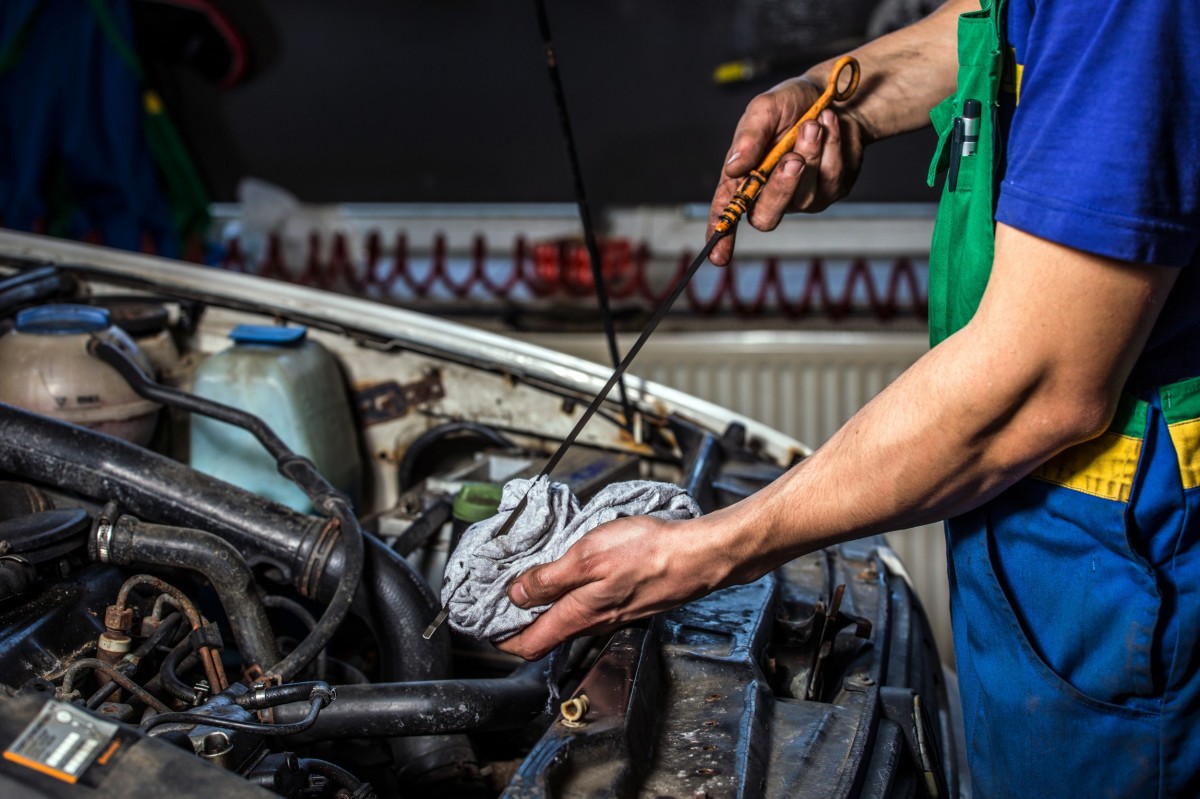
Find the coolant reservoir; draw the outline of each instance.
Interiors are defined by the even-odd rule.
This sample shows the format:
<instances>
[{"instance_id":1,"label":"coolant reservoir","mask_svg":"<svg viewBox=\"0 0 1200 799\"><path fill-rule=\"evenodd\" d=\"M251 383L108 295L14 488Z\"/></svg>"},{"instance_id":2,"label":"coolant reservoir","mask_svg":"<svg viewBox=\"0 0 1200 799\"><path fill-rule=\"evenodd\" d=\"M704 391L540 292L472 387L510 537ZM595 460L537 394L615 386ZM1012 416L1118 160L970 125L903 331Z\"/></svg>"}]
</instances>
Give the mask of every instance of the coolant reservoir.
<instances>
[{"instance_id":1,"label":"coolant reservoir","mask_svg":"<svg viewBox=\"0 0 1200 799\"><path fill-rule=\"evenodd\" d=\"M206 359L196 371L192 391L197 395L243 410L262 418L293 451L309 458L331 483L356 501L360 485L360 463L356 429L340 370L333 355L318 343L306 339L306 328L242 325L231 331L232 346ZM249 432L193 413L190 437L190 460L192 467L304 513L313 508L306 495L279 473L274 460Z\"/></svg>"},{"instance_id":2,"label":"coolant reservoir","mask_svg":"<svg viewBox=\"0 0 1200 799\"><path fill-rule=\"evenodd\" d=\"M126 333L111 325L107 309L81 305L60 304L34 307L18 312L14 330L0 339L0 401L145 445L153 434L158 408L156 404L138 397L121 376L111 367L87 353L87 343L93 335L103 338L129 354L147 374L152 374L151 365Z\"/></svg>"}]
</instances>

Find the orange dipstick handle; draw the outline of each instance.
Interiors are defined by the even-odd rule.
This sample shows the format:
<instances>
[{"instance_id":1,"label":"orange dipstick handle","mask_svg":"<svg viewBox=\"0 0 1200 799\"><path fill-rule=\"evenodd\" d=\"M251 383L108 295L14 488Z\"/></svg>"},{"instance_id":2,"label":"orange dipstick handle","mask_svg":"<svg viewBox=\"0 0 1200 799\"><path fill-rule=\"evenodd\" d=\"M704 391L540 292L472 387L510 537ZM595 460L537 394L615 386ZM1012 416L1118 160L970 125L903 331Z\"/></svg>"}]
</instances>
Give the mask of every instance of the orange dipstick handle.
<instances>
[{"instance_id":1,"label":"orange dipstick handle","mask_svg":"<svg viewBox=\"0 0 1200 799\"><path fill-rule=\"evenodd\" d=\"M755 170L748 175L729 202L715 226L715 234L723 236L731 232L756 198L769 176L784 154L792 150L797 140L801 126L806 122L814 119L833 101L845 101L852 97L857 89L860 77L860 65L853 56L843 56L835 62L825 89L813 105L784 135L775 145ZM849 80L844 89L838 88L843 72L848 66L850 70Z\"/></svg>"}]
</instances>

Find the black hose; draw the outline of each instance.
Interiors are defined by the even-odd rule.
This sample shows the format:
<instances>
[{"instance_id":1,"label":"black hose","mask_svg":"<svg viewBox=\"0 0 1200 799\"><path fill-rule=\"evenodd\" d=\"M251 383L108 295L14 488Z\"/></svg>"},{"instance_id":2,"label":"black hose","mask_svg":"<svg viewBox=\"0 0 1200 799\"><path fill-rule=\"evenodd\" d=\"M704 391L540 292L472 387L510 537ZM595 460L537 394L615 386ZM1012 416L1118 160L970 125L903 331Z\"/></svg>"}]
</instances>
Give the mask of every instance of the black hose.
<instances>
[{"instance_id":1,"label":"black hose","mask_svg":"<svg viewBox=\"0 0 1200 799\"><path fill-rule=\"evenodd\" d=\"M355 666L346 661L330 656L326 660L331 664L341 671L344 683L349 684L368 684L370 680L365 673Z\"/></svg>"},{"instance_id":2,"label":"black hose","mask_svg":"<svg viewBox=\"0 0 1200 799\"><path fill-rule=\"evenodd\" d=\"M292 599L278 595L264 595L262 599L265 607L283 610L289 613L301 622L310 633L316 627L316 619L304 606ZM325 680L327 676L327 668L328 656L326 650L322 650L315 659L316 679Z\"/></svg>"},{"instance_id":3,"label":"black hose","mask_svg":"<svg viewBox=\"0 0 1200 799\"><path fill-rule=\"evenodd\" d=\"M254 435L276 462L279 472L297 485L320 509L329 495L340 495L309 459L296 453L260 418L245 411L157 383L148 377L127 353L102 338L94 336L89 340L87 348L90 354L112 367L140 397L162 405L202 415L240 428Z\"/></svg>"},{"instance_id":4,"label":"black hose","mask_svg":"<svg viewBox=\"0 0 1200 799\"><path fill-rule=\"evenodd\" d=\"M37 574L33 565L22 559L13 558L9 559L0 559L0 604L27 592L36 582Z\"/></svg>"},{"instance_id":5,"label":"black hose","mask_svg":"<svg viewBox=\"0 0 1200 799\"><path fill-rule=\"evenodd\" d=\"M369 556L365 561L363 579L365 588L356 599L356 613L367 622L380 646L380 677L385 682L431 681L451 674L449 635L434 636L432 641L423 639L419 633L439 609L439 603L429 586L408 562L373 536L365 535ZM404 780L424 774L446 765L476 762L471 743L462 735L432 735L419 738L393 738L389 742L400 778Z\"/></svg>"},{"instance_id":6,"label":"black hose","mask_svg":"<svg viewBox=\"0 0 1200 799\"><path fill-rule=\"evenodd\" d=\"M254 576L238 549L220 537L200 530L147 523L123 514L108 529L103 546L97 541L99 560L125 566L140 564L184 568L200 572L213 587L225 612L235 641L242 656L244 670L256 678L278 663L281 658Z\"/></svg>"},{"instance_id":7,"label":"black hose","mask_svg":"<svg viewBox=\"0 0 1200 799\"><path fill-rule=\"evenodd\" d=\"M333 739L439 735L521 728L544 710L549 691L545 678L546 662L539 661L524 665L507 678L433 681L340 686L336 688L338 698L301 740L310 741ZM273 717L280 722L292 722L304 716L305 709L303 702L276 706Z\"/></svg>"},{"instance_id":8,"label":"black hose","mask_svg":"<svg viewBox=\"0 0 1200 799\"><path fill-rule=\"evenodd\" d=\"M452 513L452 504L444 499L439 499L428 508L393 541L391 546L393 550L404 558L426 543L427 540L440 531L443 525L450 520Z\"/></svg>"},{"instance_id":9,"label":"black hose","mask_svg":"<svg viewBox=\"0 0 1200 799\"><path fill-rule=\"evenodd\" d=\"M0 403L0 470L102 501L113 500L133 515L182 526L209 530L237 547L252 562L272 563L300 594L328 603L348 563L342 553L327 543L337 532L328 520L304 515L128 442ZM449 644L447 635L426 642L419 634L440 605L429 586L410 564L376 538L367 534L362 586L354 602L354 611L374 628L384 649L382 673L387 680L427 679L449 674Z\"/></svg>"},{"instance_id":10,"label":"black hose","mask_svg":"<svg viewBox=\"0 0 1200 799\"><path fill-rule=\"evenodd\" d=\"M419 480L414 474L417 463L433 445L437 445L439 450L445 450L448 439L470 436L481 439L487 443L503 449L512 449L514 446L511 441L493 428L474 422L458 420L441 424L429 429L420 435L409 444L397 467L397 480L400 491L404 491L412 487Z\"/></svg>"},{"instance_id":11,"label":"black hose","mask_svg":"<svg viewBox=\"0 0 1200 799\"><path fill-rule=\"evenodd\" d=\"M251 563L270 563L300 594L326 603L342 583L342 573L354 563L328 541L336 538L337 527L328 520L304 515L128 442L0 403L0 471L102 501L116 501L124 511L143 518L211 531L236 546ZM365 549L361 583L351 609L371 627L381 648L381 679L391 682L436 679L450 674L449 635L436 635L427 641L419 634L440 606L431 589L410 563L373 536L364 534ZM394 741L394 757L405 773L419 774L427 767L471 760L470 747L460 736L452 741L441 738Z\"/></svg>"},{"instance_id":12,"label":"black hose","mask_svg":"<svg viewBox=\"0 0 1200 799\"><path fill-rule=\"evenodd\" d=\"M22 306L35 304L51 297L69 294L74 290L75 281L69 274L59 271L57 267L46 266L22 272L0 280L0 317L7 316Z\"/></svg>"},{"instance_id":13,"label":"black hose","mask_svg":"<svg viewBox=\"0 0 1200 799\"><path fill-rule=\"evenodd\" d=\"M41 490L27 483L12 481L0 481L0 521L7 521L28 515L52 509L53 505Z\"/></svg>"},{"instance_id":14,"label":"black hose","mask_svg":"<svg viewBox=\"0 0 1200 799\"><path fill-rule=\"evenodd\" d=\"M194 692L190 689L176 676L181 673L186 673L197 666L200 662L199 656L194 652L188 652L168 674L176 678L175 682L176 686L181 686L189 695L185 697L176 697L190 704L194 704L195 699ZM155 674L144 686L148 692L153 694L161 689L171 691L165 688L163 676L164 672L160 669L159 673Z\"/></svg>"},{"instance_id":15,"label":"black hose","mask_svg":"<svg viewBox=\"0 0 1200 799\"><path fill-rule=\"evenodd\" d=\"M263 420L249 413L158 384L145 375L128 354L101 338L93 336L88 343L89 352L114 368L139 396L166 406L200 414L244 429L253 434L276 461L280 473L297 485L312 501L315 508L339 524L345 564L336 588L320 620L306 638L283 659L269 667L268 674L275 675L286 681L302 669L325 648L345 619L356 594L362 574L363 556L362 531L347 499L329 483L310 460L292 451Z\"/></svg>"},{"instance_id":16,"label":"black hose","mask_svg":"<svg viewBox=\"0 0 1200 799\"><path fill-rule=\"evenodd\" d=\"M372 799L376 795L369 785L360 780L348 771L337 765L328 761L314 758L300 758L298 762L299 768L306 773L320 776L353 793L358 792L353 799ZM366 791L362 790L366 785Z\"/></svg>"},{"instance_id":17,"label":"black hose","mask_svg":"<svg viewBox=\"0 0 1200 799\"><path fill-rule=\"evenodd\" d=\"M334 696L334 690L325 681L309 681L266 687L257 687L248 692L231 697L234 704L245 709L258 710L275 707L282 704L306 700L319 696L327 696L331 701Z\"/></svg>"},{"instance_id":18,"label":"black hose","mask_svg":"<svg viewBox=\"0 0 1200 799\"><path fill-rule=\"evenodd\" d=\"M309 703L309 710L299 721L283 724L269 724L257 722L249 722L190 712L163 712L149 718L142 722L141 729L154 736L153 728L171 723L209 726L251 733L276 736L294 735L304 732L313 726L324 706L322 697L314 697Z\"/></svg>"},{"instance_id":19,"label":"black hose","mask_svg":"<svg viewBox=\"0 0 1200 799\"><path fill-rule=\"evenodd\" d=\"M178 675L181 668L181 662L188 655L193 653L193 644L191 636L186 636L163 658L158 674L158 678L162 688L176 698L191 704L195 704L196 698L196 691L180 679Z\"/></svg>"}]
</instances>

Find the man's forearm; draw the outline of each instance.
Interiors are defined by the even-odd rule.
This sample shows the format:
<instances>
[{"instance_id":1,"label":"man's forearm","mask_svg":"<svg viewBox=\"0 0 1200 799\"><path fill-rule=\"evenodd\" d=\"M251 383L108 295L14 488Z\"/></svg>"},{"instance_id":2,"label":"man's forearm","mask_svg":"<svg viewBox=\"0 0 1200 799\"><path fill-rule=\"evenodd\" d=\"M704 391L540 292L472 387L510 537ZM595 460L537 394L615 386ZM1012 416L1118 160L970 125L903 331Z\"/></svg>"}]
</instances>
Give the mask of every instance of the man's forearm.
<instances>
[{"instance_id":1,"label":"man's forearm","mask_svg":"<svg viewBox=\"0 0 1200 799\"><path fill-rule=\"evenodd\" d=\"M999 226L995 272L979 311L967 327L930 352L851 420L823 448L771 486L735 506L696 521L718 537L714 552L729 548L732 572L725 582L744 582L791 558L838 541L939 520L967 511L1002 491L1056 452L1101 433L1109 422L1125 379L1177 274L1168 268L1130 265L1081 253Z\"/></svg>"},{"instance_id":2,"label":"man's forearm","mask_svg":"<svg viewBox=\"0 0 1200 799\"><path fill-rule=\"evenodd\" d=\"M862 71L862 84L854 99L840 107L859 118L867 143L926 126L929 122L928 111L955 90L957 69L957 19L960 14L979 9L979 0L950 0L946 4L920 22L872 41L850 53L859 60ZM809 69L802 78L820 87L825 85L835 58Z\"/></svg>"}]
</instances>

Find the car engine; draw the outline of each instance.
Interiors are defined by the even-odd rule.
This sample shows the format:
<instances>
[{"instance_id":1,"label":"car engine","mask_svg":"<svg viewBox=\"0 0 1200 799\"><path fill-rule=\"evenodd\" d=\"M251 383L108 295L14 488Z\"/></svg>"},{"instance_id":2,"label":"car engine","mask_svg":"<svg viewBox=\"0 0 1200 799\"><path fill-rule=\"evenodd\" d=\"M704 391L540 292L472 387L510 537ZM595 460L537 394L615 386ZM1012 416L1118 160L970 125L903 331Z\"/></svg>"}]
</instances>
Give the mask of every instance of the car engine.
<instances>
[{"instance_id":1,"label":"car engine","mask_svg":"<svg viewBox=\"0 0 1200 799\"><path fill-rule=\"evenodd\" d=\"M587 395L583 383L539 377L372 323L365 301L326 317L319 291L295 290L304 303L272 299L273 283L245 276L194 277L198 269L156 262L116 270L78 244L57 260L4 248L0 293L0 711L0 795L43 797L504 797L946 796L960 793L952 701L924 615L898 561L880 538L808 555L749 585L736 586L612 634L569 642L542 661L527 663L443 628L426 641L420 633L438 611L442 568L465 526L494 512L496 490L510 478L534 475ZM554 474L583 500L618 479L667 479L686 487L706 512L727 505L767 485L791 460L737 419L721 425L644 396L634 425L613 404ZM289 422L287 402L268 392L256 409L223 401L212 379L240 387L277 367L246 360L212 376L226 347L274 359L301 358L300 328L324 352L317 394L294 401L309 417ZM319 445L286 430L326 436Z\"/></svg>"}]
</instances>

